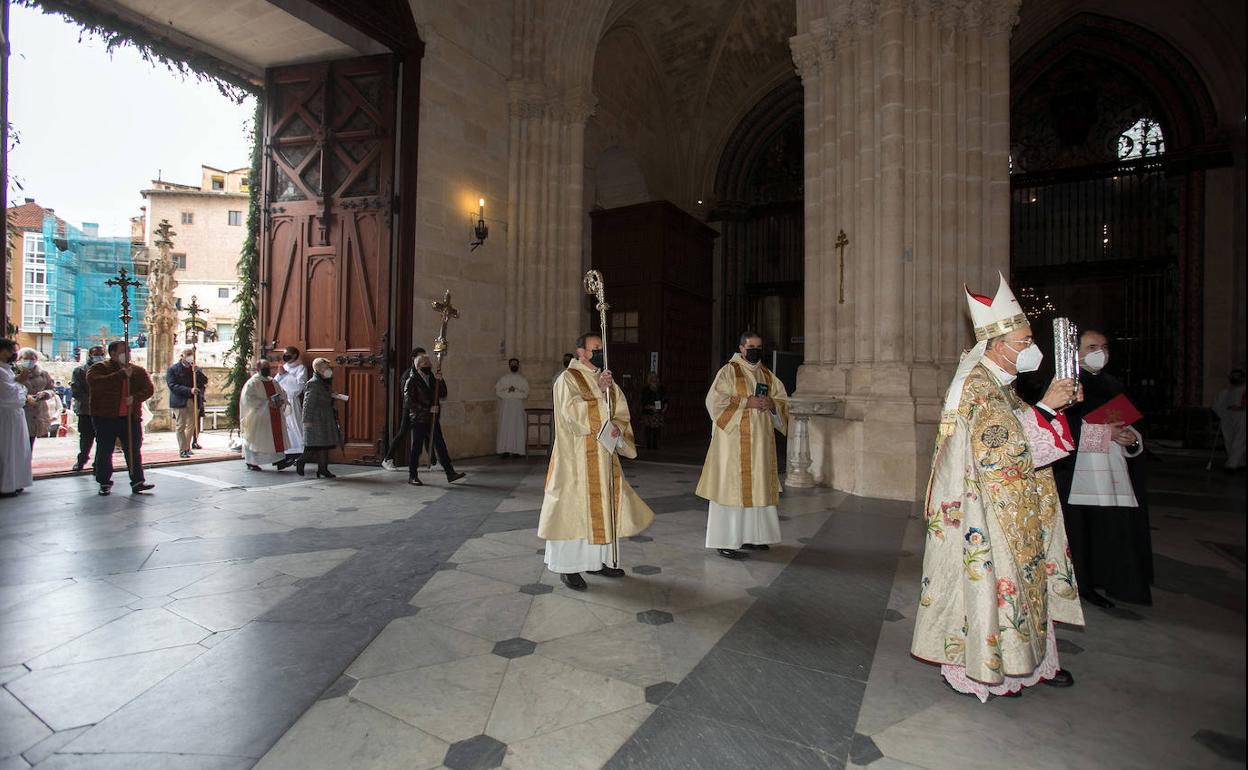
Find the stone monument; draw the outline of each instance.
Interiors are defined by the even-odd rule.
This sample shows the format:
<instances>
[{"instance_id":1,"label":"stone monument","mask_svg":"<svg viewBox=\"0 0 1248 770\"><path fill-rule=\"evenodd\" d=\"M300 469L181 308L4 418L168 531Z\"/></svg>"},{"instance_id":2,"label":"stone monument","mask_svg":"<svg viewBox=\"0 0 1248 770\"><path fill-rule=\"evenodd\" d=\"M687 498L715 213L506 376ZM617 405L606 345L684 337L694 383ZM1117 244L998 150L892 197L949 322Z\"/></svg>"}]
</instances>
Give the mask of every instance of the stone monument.
<instances>
[{"instance_id":1,"label":"stone monument","mask_svg":"<svg viewBox=\"0 0 1248 770\"><path fill-rule=\"evenodd\" d=\"M172 363L177 337L177 310L174 290L178 284L173 276L175 268L171 255L174 233L168 220L161 220L155 231L154 244L157 250L150 258L147 282L149 293L143 321L148 331L147 368L155 386L154 394L148 404L153 417L148 424L148 430L172 430L172 418L168 405L168 391L165 381L165 372Z\"/></svg>"}]
</instances>

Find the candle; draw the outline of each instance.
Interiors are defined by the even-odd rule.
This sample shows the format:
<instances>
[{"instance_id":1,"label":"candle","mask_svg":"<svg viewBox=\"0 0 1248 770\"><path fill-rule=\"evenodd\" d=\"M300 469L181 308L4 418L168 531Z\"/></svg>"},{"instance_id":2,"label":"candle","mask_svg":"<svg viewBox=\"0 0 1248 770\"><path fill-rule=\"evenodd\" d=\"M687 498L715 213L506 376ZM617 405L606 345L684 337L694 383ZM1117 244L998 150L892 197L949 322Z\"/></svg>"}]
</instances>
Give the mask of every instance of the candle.
<instances>
[{"instance_id":1,"label":"candle","mask_svg":"<svg viewBox=\"0 0 1248 770\"><path fill-rule=\"evenodd\" d=\"M479 220L484 221L484 198L479 198Z\"/></svg>"}]
</instances>

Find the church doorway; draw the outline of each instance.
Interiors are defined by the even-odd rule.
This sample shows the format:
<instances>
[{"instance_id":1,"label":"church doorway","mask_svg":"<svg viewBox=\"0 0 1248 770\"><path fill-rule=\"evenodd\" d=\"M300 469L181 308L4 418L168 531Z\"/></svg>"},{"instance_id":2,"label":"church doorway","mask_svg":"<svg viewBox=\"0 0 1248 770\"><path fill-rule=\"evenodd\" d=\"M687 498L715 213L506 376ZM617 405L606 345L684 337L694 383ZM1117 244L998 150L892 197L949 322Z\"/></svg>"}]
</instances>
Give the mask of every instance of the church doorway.
<instances>
[{"instance_id":1,"label":"church doorway","mask_svg":"<svg viewBox=\"0 0 1248 770\"><path fill-rule=\"evenodd\" d=\"M721 233L717 292L720 331L717 347L723 360L736 351L740 333L749 328L762 334L773 366L791 393L796 387L796 373L804 358L803 118L801 82L795 77L770 92L746 114L734 130L721 155L715 182L716 204L707 219L719 223Z\"/></svg>"}]
</instances>

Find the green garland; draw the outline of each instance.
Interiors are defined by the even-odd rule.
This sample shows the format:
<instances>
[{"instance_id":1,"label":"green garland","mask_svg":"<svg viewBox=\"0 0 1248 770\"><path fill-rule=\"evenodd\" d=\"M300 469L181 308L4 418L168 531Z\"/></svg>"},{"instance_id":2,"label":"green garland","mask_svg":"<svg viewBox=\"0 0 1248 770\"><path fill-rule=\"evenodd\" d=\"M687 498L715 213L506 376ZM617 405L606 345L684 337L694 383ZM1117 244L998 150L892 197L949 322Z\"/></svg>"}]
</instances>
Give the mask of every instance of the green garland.
<instances>
[{"instance_id":1,"label":"green garland","mask_svg":"<svg viewBox=\"0 0 1248 770\"><path fill-rule=\"evenodd\" d=\"M138 52L143 60L153 65L160 64L184 77L189 76L201 81L213 83L223 95L239 104L249 96L260 94L260 87L250 80L245 72L233 69L218 59L175 42L139 24L112 13L101 10L81 0L11 0L16 5L36 9L50 15L63 15L83 27L81 35L92 35L103 40L109 53L122 46L131 46Z\"/></svg>"},{"instance_id":2,"label":"green garland","mask_svg":"<svg viewBox=\"0 0 1248 770\"><path fill-rule=\"evenodd\" d=\"M259 240L261 236L261 144L263 113L263 105L258 99L253 122L249 199L246 236L237 265L240 289L233 301L240 306L233 344L229 352L233 356L231 368L226 379L228 398L226 409L227 420L231 426L238 426L238 407L241 390L250 377L250 366L255 350L259 279Z\"/></svg>"}]
</instances>

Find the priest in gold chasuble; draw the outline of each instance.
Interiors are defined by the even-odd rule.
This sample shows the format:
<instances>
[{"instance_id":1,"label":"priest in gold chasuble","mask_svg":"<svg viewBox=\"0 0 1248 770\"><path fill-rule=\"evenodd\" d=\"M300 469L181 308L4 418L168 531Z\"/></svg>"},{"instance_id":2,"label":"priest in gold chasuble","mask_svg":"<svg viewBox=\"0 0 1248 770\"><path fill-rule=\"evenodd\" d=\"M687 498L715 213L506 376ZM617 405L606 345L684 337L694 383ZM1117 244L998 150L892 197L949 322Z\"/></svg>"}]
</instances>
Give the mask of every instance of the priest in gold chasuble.
<instances>
[{"instance_id":1,"label":"priest in gold chasuble","mask_svg":"<svg viewBox=\"0 0 1248 770\"><path fill-rule=\"evenodd\" d=\"M604 368L601 337L589 333L577 341L577 356L555 380L553 391L555 441L550 460L537 535L546 540L545 563L570 589L585 590L587 586L580 572L605 577L623 577L625 572L613 563L612 543L642 531L653 521L654 513L638 496L622 475L620 457L635 458L636 454L627 401ZM606 388L612 392L609 426Z\"/></svg>"},{"instance_id":2,"label":"priest in gold chasuble","mask_svg":"<svg viewBox=\"0 0 1248 770\"><path fill-rule=\"evenodd\" d=\"M1037 408L1023 403L1011 386L1019 371L1035 371L1042 358L1024 313L1002 277L995 299L966 293L979 344L964 356L946 397L925 504L926 536L920 599L912 645L913 656L940 665L943 678L953 690L987 701L990 696L1012 695L1037 683L1068 687L1074 678L1059 666L1053 622L1082 625L1084 621L1068 547L1061 507L1050 466L1074 448L1061 410L1079 398L1074 380L1054 380Z\"/></svg>"},{"instance_id":3,"label":"priest in gold chasuble","mask_svg":"<svg viewBox=\"0 0 1248 770\"><path fill-rule=\"evenodd\" d=\"M738 353L719 371L706 397L706 407L713 423L711 442L696 491L697 495L709 501L706 546L731 559L747 558L748 554L739 549L767 550L769 544L781 541L777 506L780 489L774 431L787 435L788 417L787 391L781 381L762 364L762 339L756 332L745 332L740 336Z\"/></svg>"}]
</instances>

